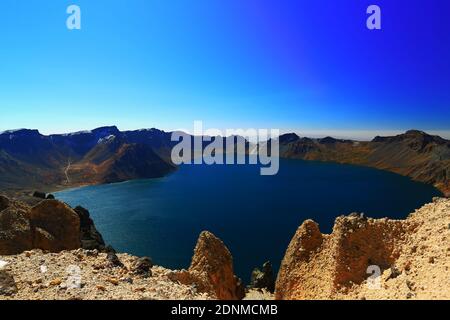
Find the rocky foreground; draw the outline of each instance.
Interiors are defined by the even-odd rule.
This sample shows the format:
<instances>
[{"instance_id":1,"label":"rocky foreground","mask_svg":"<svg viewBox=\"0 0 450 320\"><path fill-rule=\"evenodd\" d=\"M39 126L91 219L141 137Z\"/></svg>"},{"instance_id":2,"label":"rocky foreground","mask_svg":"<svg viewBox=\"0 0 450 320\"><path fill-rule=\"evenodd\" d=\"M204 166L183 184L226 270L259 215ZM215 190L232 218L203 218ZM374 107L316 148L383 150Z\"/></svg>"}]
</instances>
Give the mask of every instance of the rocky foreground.
<instances>
[{"instance_id":1,"label":"rocky foreground","mask_svg":"<svg viewBox=\"0 0 450 320\"><path fill-rule=\"evenodd\" d=\"M337 218L332 233L327 235L320 232L317 224L310 220L304 222L297 231L288 248L280 269L276 285L276 299L450 299L450 199L435 198L433 203L427 204L413 213L406 220L372 219L356 214ZM380 276L376 278L378 270Z\"/></svg>"},{"instance_id":2,"label":"rocky foreground","mask_svg":"<svg viewBox=\"0 0 450 320\"><path fill-rule=\"evenodd\" d=\"M19 255L9 256L4 256L0 258L7 264L0 273L11 277L8 285L2 284L0 291L0 299L53 300L57 299L80 300L99 300L112 299L116 300L129 299L184 299L188 300L199 299L212 299L208 294L196 292L195 287L178 283L170 280L172 271L161 267L153 266L146 272L138 271L137 267L140 263L139 258L124 254L118 254L117 258L123 265L111 263L107 253L101 253L96 250L90 251L82 249L70 251L65 251L58 253L45 253L40 250L28 251Z\"/></svg>"},{"instance_id":3,"label":"rocky foreground","mask_svg":"<svg viewBox=\"0 0 450 320\"><path fill-rule=\"evenodd\" d=\"M253 274L252 289L244 288L241 281L234 275L232 255L222 241L206 230L200 234L190 266L187 270L170 270L153 264L150 258L116 253L113 248L105 245L86 209L79 207L74 209L56 200L44 199L28 204L0 196L0 299L184 299L220 299L224 300L257 299L450 299L450 199L439 198L417 210L405 220L372 219L356 214L337 218L333 231L330 235L321 233L317 224L310 220L304 222L296 232L285 254L275 286L275 296L269 293L274 290L270 264L265 264L262 270L255 270Z\"/></svg>"}]
</instances>

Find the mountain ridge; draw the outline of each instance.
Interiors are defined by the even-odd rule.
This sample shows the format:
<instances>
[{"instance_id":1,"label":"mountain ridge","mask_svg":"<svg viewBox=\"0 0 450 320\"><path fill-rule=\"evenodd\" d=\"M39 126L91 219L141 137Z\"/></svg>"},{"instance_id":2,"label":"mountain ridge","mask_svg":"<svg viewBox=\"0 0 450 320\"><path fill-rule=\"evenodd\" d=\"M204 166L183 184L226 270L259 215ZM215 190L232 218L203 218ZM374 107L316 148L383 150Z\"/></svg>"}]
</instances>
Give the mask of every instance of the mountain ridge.
<instances>
[{"instance_id":1,"label":"mountain ridge","mask_svg":"<svg viewBox=\"0 0 450 320\"><path fill-rule=\"evenodd\" d=\"M403 134L385 137L376 137L371 141L340 140L329 137L318 139L299 137L293 140L291 135L287 141L284 136L280 136L280 156L286 158L334 162L367 166L389 171L409 177L416 181L432 184L446 195L450 196L450 141L437 136L430 135L422 131L410 130Z\"/></svg>"},{"instance_id":2,"label":"mountain ridge","mask_svg":"<svg viewBox=\"0 0 450 320\"><path fill-rule=\"evenodd\" d=\"M150 144L136 143L127 139L125 133L114 126L96 128L95 130L63 134L41 135L38 130L21 129L17 130L10 130L0 133L0 188L15 191L37 188L49 191L71 187L94 184L117 182L140 178L148 178L161 177L177 169L170 161L165 150L155 150Z\"/></svg>"},{"instance_id":3,"label":"mountain ridge","mask_svg":"<svg viewBox=\"0 0 450 320\"><path fill-rule=\"evenodd\" d=\"M92 130L61 134L41 135L37 129L8 130L0 133L0 188L15 189L32 188L37 187L46 189L63 188L74 186L115 182L140 178L148 178L164 176L177 168L170 161L171 149L177 142L171 140L171 133L154 128L129 131L121 131L115 126L104 126ZM423 131L409 130L402 134L384 137L377 136L372 141L360 141L334 138L329 136L322 138L314 138L302 137L295 133L279 135L280 157L307 160L326 161L367 166L389 171L410 177L414 180L434 185L446 195L450 196L450 141L435 135L430 135ZM204 149L210 142L202 144Z\"/></svg>"}]
</instances>

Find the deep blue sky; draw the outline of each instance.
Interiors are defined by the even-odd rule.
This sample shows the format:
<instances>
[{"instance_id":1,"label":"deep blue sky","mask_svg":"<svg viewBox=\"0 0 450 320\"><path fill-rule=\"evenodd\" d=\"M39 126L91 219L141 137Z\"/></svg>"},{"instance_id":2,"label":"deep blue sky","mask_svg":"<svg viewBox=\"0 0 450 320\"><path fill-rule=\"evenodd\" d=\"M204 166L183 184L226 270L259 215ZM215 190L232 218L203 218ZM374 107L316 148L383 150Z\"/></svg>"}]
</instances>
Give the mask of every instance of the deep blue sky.
<instances>
[{"instance_id":1,"label":"deep blue sky","mask_svg":"<svg viewBox=\"0 0 450 320\"><path fill-rule=\"evenodd\" d=\"M332 132L361 130L372 131L418 129L436 131L450 130L450 3L446 0L283 0L126 0L2 0L0 6L0 130L24 127L40 129L43 133L75 131L114 123L122 129L157 127L164 129L192 128L193 120L203 120L207 127L230 128L241 127L295 129L306 132L325 130ZM369 31L366 27L366 7L377 3L382 9L382 31ZM66 30L66 7L71 4L80 5L82 12L82 31Z\"/></svg>"}]
</instances>

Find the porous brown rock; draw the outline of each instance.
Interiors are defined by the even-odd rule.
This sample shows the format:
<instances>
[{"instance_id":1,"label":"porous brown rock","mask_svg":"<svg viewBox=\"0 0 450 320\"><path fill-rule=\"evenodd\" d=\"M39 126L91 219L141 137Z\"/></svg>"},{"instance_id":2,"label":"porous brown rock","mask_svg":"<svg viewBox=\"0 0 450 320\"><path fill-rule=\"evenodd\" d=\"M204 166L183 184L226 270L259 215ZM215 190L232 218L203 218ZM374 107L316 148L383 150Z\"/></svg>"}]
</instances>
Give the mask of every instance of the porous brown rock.
<instances>
[{"instance_id":1,"label":"porous brown rock","mask_svg":"<svg viewBox=\"0 0 450 320\"><path fill-rule=\"evenodd\" d=\"M450 266L447 225L450 221L450 200L436 198L433 203L424 206L404 220L378 219L365 218L361 215L354 214L337 218L331 235L321 234L317 224L310 220L304 222L299 228L291 241L281 265L276 284L275 299L382 299L439 298L450 299L450 280L447 275ZM375 289L372 282L373 270L381 271L376 278L379 283Z\"/></svg>"},{"instance_id":2,"label":"porous brown rock","mask_svg":"<svg viewBox=\"0 0 450 320\"><path fill-rule=\"evenodd\" d=\"M56 200L45 200L32 208L29 213L29 217L33 231L34 238L33 239L34 248L37 248L54 252L76 249L81 247L80 224L80 220L78 214L66 204Z\"/></svg>"},{"instance_id":3,"label":"porous brown rock","mask_svg":"<svg viewBox=\"0 0 450 320\"><path fill-rule=\"evenodd\" d=\"M402 239L405 234L406 225L403 221L384 219L367 219L358 216L342 217L336 219L331 239L333 247L333 251L336 255L334 281L333 285L337 288L348 286L353 283L360 284L368 277L367 268L372 265L376 265L382 270L386 270L393 266L399 255L399 251Z\"/></svg>"},{"instance_id":4,"label":"porous brown rock","mask_svg":"<svg viewBox=\"0 0 450 320\"><path fill-rule=\"evenodd\" d=\"M297 230L287 249L286 253L280 267L275 288L275 295L277 299L290 299L294 297L299 298L310 292L315 291L316 282L323 283L323 289L326 289L330 279L326 269L330 267L326 262L324 256L320 256L316 257L317 250L322 246L325 236L321 234L318 224L311 220L306 220ZM316 264L321 267L312 268L309 263L316 259Z\"/></svg>"},{"instance_id":5,"label":"porous brown rock","mask_svg":"<svg viewBox=\"0 0 450 320\"><path fill-rule=\"evenodd\" d=\"M2 197L0 199L2 210L0 210L0 255L12 255L33 249L40 249L55 252L76 249L81 247L81 234L80 219L77 213L67 205L57 200L42 200L36 205L32 207L22 202ZM89 225L90 230L96 231L93 225ZM102 240L100 234L98 238Z\"/></svg>"},{"instance_id":6,"label":"porous brown rock","mask_svg":"<svg viewBox=\"0 0 450 320\"><path fill-rule=\"evenodd\" d=\"M376 265L382 270L390 268L398 257L397 246L405 230L401 221L383 219L377 220L365 218L355 214L348 216L342 216L337 218L331 235L322 235L316 223L310 220L305 221L296 232L287 250L281 265L276 285L276 299L326 299L331 298L333 294L340 290L345 290L353 284L359 284L368 278L367 269L370 265Z\"/></svg>"},{"instance_id":7,"label":"porous brown rock","mask_svg":"<svg viewBox=\"0 0 450 320\"><path fill-rule=\"evenodd\" d=\"M171 278L181 283L195 285L198 292L204 292L210 294L220 300L241 300L245 295L245 290L240 279L234 275L233 264L233 259L231 253L221 240L208 231L204 231L200 235L195 248L191 264L187 271L181 271L173 273Z\"/></svg>"},{"instance_id":8,"label":"porous brown rock","mask_svg":"<svg viewBox=\"0 0 450 320\"><path fill-rule=\"evenodd\" d=\"M0 217L0 255L13 254L17 254L26 250L30 250L33 246L33 236L29 219L27 218L27 214L29 207L9 200L8 198L2 196L0 199L1 204Z\"/></svg>"}]
</instances>

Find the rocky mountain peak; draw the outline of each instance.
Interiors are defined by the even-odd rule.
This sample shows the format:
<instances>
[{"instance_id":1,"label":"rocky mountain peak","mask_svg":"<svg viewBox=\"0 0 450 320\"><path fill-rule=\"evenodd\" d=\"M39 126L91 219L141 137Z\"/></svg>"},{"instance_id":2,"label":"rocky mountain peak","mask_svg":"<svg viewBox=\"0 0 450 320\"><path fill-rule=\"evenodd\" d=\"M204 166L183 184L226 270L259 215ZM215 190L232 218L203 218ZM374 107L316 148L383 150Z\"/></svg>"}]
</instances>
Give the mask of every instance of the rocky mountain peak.
<instances>
[{"instance_id":1,"label":"rocky mountain peak","mask_svg":"<svg viewBox=\"0 0 450 320\"><path fill-rule=\"evenodd\" d=\"M333 137L329 136L319 139L319 143L322 144L327 144L344 143L352 143L355 141L344 139L337 139Z\"/></svg>"},{"instance_id":2,"label":"rocky mountain peak","mask_svg":"<svg viewBox=\"0 0 450 320\"><path fill-rule=\"evenodd\" d=\"M404 135L409 136L427 136L428 134L423 131L412 129L407 131L406 132Z\"/></svg>"},{"instance_id":3,"label":"rocky mountain peak","mask_svg":"<svg viewBox=\"0 0 450 320\"><path fill-rule=\"evenodd\" d=\"M97 137L102 138L112 135L119 136L121 133L117 127L118 126L103 126L105 127L100 127L93 130L92 129L92 133L96 135Z\"/></svg>"},{"instance_id":4,"label":"rocky mountain peak","mask_svg":"<svg viewBox=\"0 0 450 320\"><path fill-rule=\"evenodd\" d=\"M0 131L0 136L20 137L36 137L41 136L40 132L36 129L19 129L15 130L8 130L1 132Z\"/></svg>"},{"instance_id":5,"label":"rocky mountain peak","mask_svg":"<svg viewBox=\"0 0 450 320\"><path fill-rule=\"evenodd\" d=\"M279 136L279 140L280 144L285 144L293 142L298 140L301 138L295 133L288 133Z\"/></svg>"}]
</instances>

